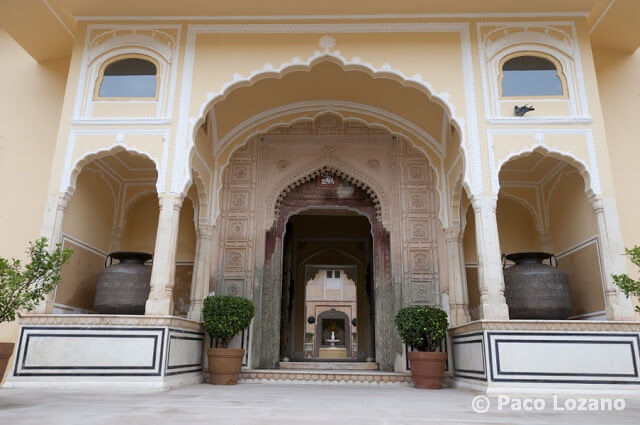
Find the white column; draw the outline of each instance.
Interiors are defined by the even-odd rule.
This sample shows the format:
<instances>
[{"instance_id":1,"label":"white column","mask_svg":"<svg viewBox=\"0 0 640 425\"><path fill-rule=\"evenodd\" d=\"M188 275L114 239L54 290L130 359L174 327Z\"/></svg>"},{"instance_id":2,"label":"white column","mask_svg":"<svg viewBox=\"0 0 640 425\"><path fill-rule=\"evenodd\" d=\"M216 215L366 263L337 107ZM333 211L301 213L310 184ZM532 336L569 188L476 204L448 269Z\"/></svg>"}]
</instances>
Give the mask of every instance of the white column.
<instances>
[{"instance_id":1,"label":"white column","mask_svg":"<svg viewBox=\"0 0 640 425\"><path fill-rule=\"evenodd\" d=\"M449 324L453 327L458 326L470 322L468 295L466 279L461 248L461 232L459 227L456 226L445 229L445 237L447 249L447 261L450 309L451 315Z\"/></svg>"},{"instance_id":2,"label":"white column","mask_svg":"<svg viewBox=\"0 0 640 425\"><path fill-rule=\"evenodd\" d=\"M626 273L626 263L624 253L624 248L614 199L608 199L598 196L593 196L589 199L594 209L598 231L598 238L601 262L605 278L605 288L606 312L608 320L629 321L635 320L632 300L624 295L617 287L612 279L612 275Z\"/></svg>"},{"instance_id":3,"label":"white column","mask_svg":"<svg viewBox=\"0 0 640 425\"><path fill-rule=\"evenodd\" d=\"M194 263L193 275L191 286L190 307L188 317L193 320L202 321L201 312L204 298L209 294L209 286L211 271L210 262L211 264L211 247L213 231L213 226L207 225L199 225L197 235L196 257Z\"/></svg>"},{"instance_id":4,"label":"white column","mask_svg":"<svg viewBox=\"0 0 640 425\"><path fill-rule=\"evenodd\" d=\"M62 242L63 234L63 222L65 212L71 200L71 194L64 192L56 195L52 211L48 211L45 218L41 235L48 238L49 242L49 249L52 250L55 248L56 244ZM33 311L35 313L45 313L49 314L53 313L56 291L55 289L44 298Z\"/></svg>"},{"instance_id":5,"label":"white column","mask_svg":"<svg viewBox=\"0 0 640 425\"><path fill-rule=\"evenodd\" d=\"M554 253L553 248L552 239L548 228L544 228L546 229L538 229L538 237L539 241L542 251L550 253Z\"/></svg>"},{"instance_id":6,"label":"white column","mask_svg":"<svg viewBox=\"0 0 640 425\"><path fill-rule=\"evenodd\" d=\"M509 320L509 315L504 293L504 281L496 213L497 195L472 195L471 200L475 217L478 266L478 283L480 295L480 319L485 320Z\"/></svg>"},{"instance_id":7,"label":"white column","mask_svg":"<svg viewBox=\"0 0 640 425\"><path fill-rule=\"evenodd\" d=\"M175 193L158 194L160 207L159 217L152 269L150 294L146 304L145 315L173 315L173 292L175 277L175 268L180 211L183 201L182 195Z\"/></svg>"}]
</instances>

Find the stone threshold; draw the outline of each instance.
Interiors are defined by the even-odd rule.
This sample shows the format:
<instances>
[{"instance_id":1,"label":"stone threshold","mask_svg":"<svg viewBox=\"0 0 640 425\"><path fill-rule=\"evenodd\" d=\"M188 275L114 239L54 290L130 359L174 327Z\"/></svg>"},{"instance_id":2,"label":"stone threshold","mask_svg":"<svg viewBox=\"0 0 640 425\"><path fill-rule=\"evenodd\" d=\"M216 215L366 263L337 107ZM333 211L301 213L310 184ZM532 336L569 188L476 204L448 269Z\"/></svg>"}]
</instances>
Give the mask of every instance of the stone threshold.
<instances>
[{"instance_id":1,"label":"stone threshold","mask_svg":"<svg viewBox=\"0 0 640 425\"><path fill-rule=\"evenodd\" d=\"M474 332L478 332L488 330L513 331L562 331L583 332L587 331L594 332L640 332L640 321L599 321L577 320L499 320L491 321L479 320L455 327L449 328L450 335L454 336Z\"/></svg>"},{"instance_id":2,"label":"stone threshold","mask_svg":"<svg viewBox=\"0 0 640 425\"><path fill-rule=\"evenodd\" d=\"M355 370L282 370L260 369L246 369L241 371L240 378L240 382L253 383L306 383L311 384L315 383L330 384L370 384L374 385L381 384L396 384L409 385L411 382L411 374L400 372L369 371Z\"/></svg>"},{"instance_id":3,"label":"stone threshold","mask_svg":"<svg viewBox=\"0 0 640 425\"><path fill-rule=\"evenodd\" d=\"M323 370L346 371L355 371L359 370L372 371L379 369L378 364L373 362L342 362L324 361L284 362L279 363L280 370Z\"/></svg>"},{"instance_id":4,"label":"stone threshold","mask_svg":"<svg viewBox=\"0 0 640 425\"><path fill-rule=\"evenodd\" d=\"M68 326L123 326L127 327L148 326L163 326L198 331L203 331L201 322L200 322L177 316L135 315L95 314L39 314L28 313L24 314L19 314L19 320L21 325L39 325Z\"/></svg>"}]
</instances>

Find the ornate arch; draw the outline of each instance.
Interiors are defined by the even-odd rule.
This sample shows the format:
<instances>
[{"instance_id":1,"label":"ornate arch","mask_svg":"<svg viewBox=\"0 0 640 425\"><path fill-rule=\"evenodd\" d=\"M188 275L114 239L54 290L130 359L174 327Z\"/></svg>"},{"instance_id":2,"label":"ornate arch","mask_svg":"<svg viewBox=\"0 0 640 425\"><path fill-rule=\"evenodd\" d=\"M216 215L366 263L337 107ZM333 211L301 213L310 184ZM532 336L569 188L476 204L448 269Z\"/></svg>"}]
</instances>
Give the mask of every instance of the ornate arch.
<instances>
[{"instance_id":1,"label":"ornate arch","mask_svg":"<svg viewBox=\"0 0 640 425\"><path fill-rule=\"evenodd\" d=\"M388 197L382 188L372 177L360 172L342 161L329 157L300 167L287 175L277 183L267 198L265 228L271 229L279 215L281 202L289 192L324 172L329 171L334 173L365 191L372 199L376 212L376 216L386 230L390 231L390 218Z\"/></svg>"},{"instance_id":2,"label":"ornate arch","mask_svg":"<svg viewBox=\"0 0 640 425\"><path fill-rule=\"evenodd\" d=\"M534 146L528 147L516 152L512 152L499 162L496 167L492 170L492 175L491 177L493 190L497 194L500 188L499 173L503 165L510 161L523 157L535 152L539 153L545 156L550 156L568 164L577 169L584 181L587 197L600 193L599 184L596 177L597 170L592 176L592 171L586 163L574 154L549 147L541 143L539 143Z\"/></svg>"},{"instance_id":3,"label":"ornate arch","mask_svg":"<svg viewBox=\"0 0 640 425\"><path fill-rule=\"evenodd\" d=\"M386 63L379 67L367 62L363 62L358 56L348 60L338 51L316 51L316 53L305 60L295 57L276 68L271 63L266 63L262 68L255 70L245 77L238 73L234 74L232 80L224 84L218 93L208 93L206 99L200 106L198 116L190 119L187 125L178 128L178 139L184 138L186 145L187 158L195 146L196 133L205 121L206 116L215 104L227 98L234 90L245 87L250 87L260 80L269 78L280 79L292 72L300 71L309 72L315 66L324 62L330 62L339 66L345 71L361 71L375 79L387 79L397 82L402 86L415 88L425 94L429 100L437 104L442 108L450 123L460 136L460 144L459 148L465 160L465 166L471 163L469 156L464 128L464 119L458 118L456 114L456 109L449 99L450 95L446 92L436 93L430 83L424 80L420 72L412 76L407 76L401 71L393 68L390 64ZM467 185L471 184L471 173L465 173L465 181ZM186 166L183 172L186 173ZM182 180L183 177L175 180Z\"/></svg>"},{"instance_id":4,"label":"ornate arch","mask_svg":"<svg viewBox=\"0 0 640 425\"><path fill-rule=\"evenodd\" d=\"M60 192L71 194L75 191L78 176L84 167L91 162L100 158L113 155L119 152L124 151L130 154L140 156L151 161L156 171L156 189L159 193L162 192L161 187L162 183L159 177L160 174L157 162L153 156L147 152L141 151L126 145L119 141L108 147L102 148L92 151L86 153L79 158L69 167L65 167L65 171L63 175L60 187Z\"/></svg>"},{"instance_id":5,"label":"ornate arch","mask_svg":"<svg viewBox=\"0 0 640 425\"><path fill-rule=\"evenodd\" d=\"M347 116L335 111L328 111L325 107L318 110L310 111L316 113L312 116L303 116L297 117L287 122L281 121L271 124L264 129L255 130L245 138L243 142L236 145L227 157L226 162L222 163L218 168L218 180L222 182L222 175L228 167L233 157L233 153L239 149L247 145L251 139L257 136L273 134L272 132L282 128L290 127L302 123L309 123L314 127L317 120L328 115L335 116L342 121L343 125L348 122L354 122L366 127L372 131L380 130L386 132L395 137L401 137L404 141L418 150L426 157L428 166L435 177L435 182L434 187L438 197L439 203L439 217L442 224L446 227L445 213L448 203L446 198L448 191L446 187L446 180L442 174L443 170L438 169L434 163L433 159L425 149L414 142L412 138L406 136L405 134L394 131L388 126L382 123L368 121L359 117L353 117ZM222 190L222 183L219 187L215 188L217 202L221 202ZM213 221L217 220L220 210L218 207ZM438 152L434 152L437 156L437 161L443 161L442 157L438 155ZM464 165L460 176L464 181ZM300 167L305 170L309 170L310 166ZM327 157L331 157L331 152L325 152ZM270 228L272 222L267 222L267 228ZM464 161L464 156L460 155L462 160ZM345 163L342 167L348 167Z\"/></svg>"}]
</instances>

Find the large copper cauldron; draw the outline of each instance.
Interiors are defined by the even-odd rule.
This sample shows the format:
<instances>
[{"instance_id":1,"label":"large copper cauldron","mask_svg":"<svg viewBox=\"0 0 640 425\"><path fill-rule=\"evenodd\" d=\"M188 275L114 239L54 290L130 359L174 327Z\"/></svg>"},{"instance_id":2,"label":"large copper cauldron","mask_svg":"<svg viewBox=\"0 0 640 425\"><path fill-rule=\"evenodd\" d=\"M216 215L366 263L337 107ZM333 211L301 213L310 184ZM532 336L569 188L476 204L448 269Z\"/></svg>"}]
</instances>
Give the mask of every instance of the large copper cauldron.
<instances>
[{"instance_id":1,"label":"large copper cauldron","mask_svg":"<svg viewBox=\"0 0 640 425\"><path fill-rule=\"evenodd\" d=\"M567 274L558 268L549 265L543 264L543 260L556 259L552 254L541 252L525 252L506 255L505 258L516 263L515 265L504 269L505 295L509 310L510 319L566 320L571 314L572 310L569 287L569 280Z\"/></svg>"},{"instance_id":2,"label":"large copper cauldron","mask_svg":"<svg viewBox=\"0 0 640 425\"><path fill-rule=\"evenodd\" d=\"M106 314L144 314L145 305L150 289L151 267L145 266L145 262L152 259L152 255L147 253L122 251L110 253L106 258L104 270L99 274L97 278L94 309L99 313ZM113 259L120 261L116 264L112 264Z\"/></svg>"}]
</instances>

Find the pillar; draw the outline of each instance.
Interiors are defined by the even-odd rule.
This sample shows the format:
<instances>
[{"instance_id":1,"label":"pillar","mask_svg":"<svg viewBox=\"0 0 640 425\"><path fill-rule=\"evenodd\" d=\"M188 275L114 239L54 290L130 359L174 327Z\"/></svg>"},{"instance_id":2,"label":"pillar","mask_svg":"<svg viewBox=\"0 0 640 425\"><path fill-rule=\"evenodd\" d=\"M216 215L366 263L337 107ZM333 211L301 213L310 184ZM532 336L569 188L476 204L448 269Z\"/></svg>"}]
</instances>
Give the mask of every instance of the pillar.
<instances>
[{"instance_id":1,"label":"pillar","mask_svg":"<svg viewBox=\"0 0 640 425\"><path fill-rule=\"evenodd\" d=\"M624 248L614 199L607 199L595 195L589 198L595 213L601 262L605 278L605 292L607 320L630 321L635 320L632 300L624 295L614 283L612 275L626 273L626 262L624 254Z\"/></svg>"},{"instance_id":2,"label":"pillar","mask_svg":"<svg viewBox=\"0 0 640 425\"><path fill-rule=\"evenodd\" d=\"M509 320L508 308L504 294L504 280L496 215L497 195L472 195L471 200L474 211L476 230L476 237L478 264L478 281L480 300L479 311L481 320Z\"/></svg>"},{"instance_id":3,"label":"pillar","mask_svg":"<svg viewBox=\"0 0 640 425\"><path fill-rule=\"evenodd\" d=\"M188 316L191 320L202 321L201 313L204 299L209 293L209 286L211 271L210 263L211 257L211 247L213 231L213 226L207 225L199 225L197 233L196 251L196 255L191 286L190 305Z\"/></svg>"},{"instance_id":4,"label":"pillar","mask_svg":"<svg viewBox=\"0 0 640 425\"><path fill-rule=\"evenodd\" d=\"M447 251L447 255L450 311L451 313L450 322L450 326L454 327L462 325L470 321L468 295L466 277L466 273L463 261L461 232L459 227L456 226L445 229L445 236Z\"/></svg>"},{"instance_id":5,"label":"pillar","mask_svg":"<svg viewBox=\"0 0 640 425\"><path fill-rule=\"evenodd\" d=\"M175 268L180 211L183 201L182 195L177 193L164 193L158 195L160 208L150 286L150 293L146 303L145 315L173 315L173 291L175 280Z\"/></svg>"},{"instance_id":6,"label":"pillar","mask_svg":"<svg viewBox=\"0 0 640 425\"><path fill-rule=\"evenodd\" d=\"M65 212L71 200L71 194L63 192L56 194L51 204L54 204L48 208L44 221L41 235L48 238L50 251L54 249L57 243L62 242L63 234L63 222ZM32 312L35 313L45 313L49 314L53 313L55 301L55 295L56 291L55 289L45 297Z\"/></svg>"}]
</instances>

